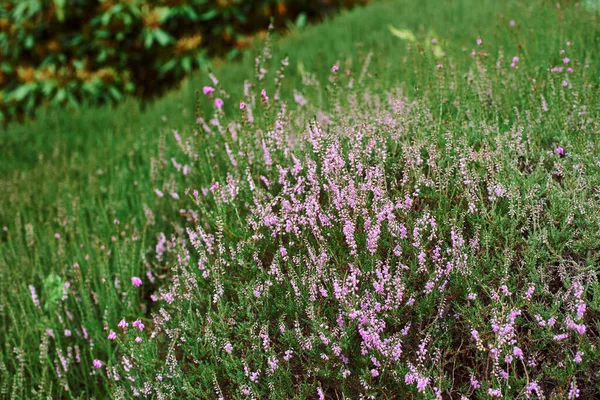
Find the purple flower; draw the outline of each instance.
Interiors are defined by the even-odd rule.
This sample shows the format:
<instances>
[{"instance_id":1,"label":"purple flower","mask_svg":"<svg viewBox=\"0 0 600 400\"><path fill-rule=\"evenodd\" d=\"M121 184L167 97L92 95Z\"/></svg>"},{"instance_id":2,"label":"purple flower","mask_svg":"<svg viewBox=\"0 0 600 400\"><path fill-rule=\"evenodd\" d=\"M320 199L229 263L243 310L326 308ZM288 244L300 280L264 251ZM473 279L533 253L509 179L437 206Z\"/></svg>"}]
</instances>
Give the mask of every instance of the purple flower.
<instances>
[{"instance_id":1,"label":"purple flower","mask_svg":"<svg viewBox=\"0 0 600 400\"><path fill-rule=\"evenodd\" d=\"M124 318L119 322L118 327L122 329L123 329L127 328L129 324L127 323L125 318Z\"/></svg>"},{"instance_id":2,"label":"purple flower","mask_svg":"<svg viewBox=\"0 0 600 400\"><path fill-rule=\"evenodd\" d=\"M231 353L233 349L233 347L231 343L229 341L224 347L225 352L227 352L228 354L232 354Z\"/></svg>"},{"instance_id":3,"label":"purple flower","mask_svg":"<svg viewBox=\"0 0 600 400\"><path fill-rule=\"evenodd\" d=\"M336 64L334 64L331 69L332 72L335 73L339 70L339 66Z\"/></svg>"},{"instance_id":4,"label":"purple flower","mask_svg":"<svg viewBox=\"0 0 600 400\"><path fill-rule=\"evenodd\" d=\"M564 156L565 153L563 148L561 147L557 147L555 151L559 156Z\"/></svg>"},{"instance_id":5,"label":"purple flower","mask_svg":"<svg viewBox=\"0 0 600 400\"><path fill-rule=\"evenodd\" d=\"M142 338L140 337L136 337L135 340L136 343L140 343L142 342Z\"/></svg>"},{"instance_id":6,"label":"purple flower","mask_svg":"<svg viewBox=\"0 0 600 400\"><path fill-rule=\"evenodd\" d=\"M514 356L520 359L523 357L523 352L519 347L515 346L513 349L513 352Z\"/></svg>"},{"instance_id":7,"label":"purple flower","mask_svg":"<svg viewBox=\"0 0 600 400\"><path fill-rule=\"evenodd\" d=\"M142 284L142 280L138 277L132 277L131 280L132 284L137 287L141 286Z\"/></svg>"},{"instance_id":8,"label":"purple flower","mask_svg":"<svg viewBox=\"0 0 600 400\"><path fill-rule=\"evenodd\" d=\"M93 366L98 369L102 367L102 362L100 360L96 359L94 360L93 361Z\"/></svg>"},{"instance_id":9,"label":"purple flower","mask_svg":"<svg viewBox=\"0 0 600 400\"><path fill-rule=\"evenodd\" d=\"M568 64L570 61L571 60L567 57L566 57L562 60L564 64Z\"/></svg>"},{"instance_id":10,"label":"purple flower","mask_svg":"<svg viewBox=\"0 0 600 400\"><path fill-rule=\"evenodd\" d=\"M206 95L213 93L216 90L212 87L208 86L204 86L203 89L203 93Z\"/></svg>"},{"instance_id":11,"label":"purple flower","mask_svg":"<svg viewBox=\"0 0 600 400\"><path fill-rule=\"evenodd\" d=\"M110 330L108 337L109 340L115 340L117 337L116 333L112 330Z\"/></svg>"},{"instance_id":12,"label":"purple flower","mask_svg":"<svg viewBox=\"0 0 600 400\"><path fill-rule=\"evenodd\" d=\"M217 98L214 103L216 107L220 109L224 104L223 100L219 98Z\"/></svg>"},{"instance_id":13,"label":"purple flower","mask_svg":"<svg viewBox=\"0 0 600 400\"><path fill-rule=\"evenodd\" d=\"M140 331L144 330L145 326L141 321L140 319L137 320L132 323L133 328L134 327L137 327Z\"/></svg>"},{"instance_id":14,"label":"purple flower","mask_svg":"<svg viewBox=\"0 0 600 400\"><path fill-rule=\"evenodd\" d=\"M374 378L375 377L379 376L379 373L377 369L373 369L371 370L371 374Z\"/></svg>"},{"instance_id":15,"label":"purple flower","mask_svg":"<svg viewBox=\"0 0 600 400\"><path fill-rule=\"evenodd\" d=\"M477 45L480 46L482 45L482 40L479 36L477 39Z\"/></svg>"}]
</instances>

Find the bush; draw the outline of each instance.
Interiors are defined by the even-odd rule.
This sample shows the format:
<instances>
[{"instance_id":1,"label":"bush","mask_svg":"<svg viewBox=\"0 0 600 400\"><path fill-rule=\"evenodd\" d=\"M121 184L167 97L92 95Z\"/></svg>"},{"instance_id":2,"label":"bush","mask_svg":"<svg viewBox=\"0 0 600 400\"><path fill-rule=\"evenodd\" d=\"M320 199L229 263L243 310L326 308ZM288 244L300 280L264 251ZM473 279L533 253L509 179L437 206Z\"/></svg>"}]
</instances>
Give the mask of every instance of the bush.
<instances>
[{"instance_id":1,"label":"bush","mask_svg":"<svg viewBox=\"0 0 600 400\"><path fill-rule=\"evenodd\" d=\"M154 96L176 83L193 70L205 64L207 57L217 54L235 55L240 49L249 46L252 33L265 30L272 19L278 27L294 19L300 26L309 18L318 16L337 7L346 6L365 1L349 0L320 1L264 0L243 1L237 0L136 0L126 1L104 0L33 0L29 1L11 0L0 5L0 121L32 115L39 105L48 103L77 108L82 103L100 103L117 101L129 94L145 97Z\"/></svg>"},{"instance_id":2,"label":"bush","mask_svg":"<svg viewBox=\"0 0 600 400\"><path fill-rule=\"evenodd\" d=\"M597 109L585 100L598 98L577 75L572 77L573 86L553 86L551 71L529 80L527 69L482 51L474 56L468 79L474 83L435 101L409 98L399 89L373 90L377 82L365 84L366 66L360 77L351 72L362 68L332 68L324 104L306 101L323 89L308 76L303 81L316 87L299 87L293 102L280 101L277 90L267 93L261 76L234 107L225 108L220 100L229 96L219 87L204 90L214 103L192 135L173 134L183 154L172 160L172 172L180 177L155 190L168 201L176 201L188 222L186 231L161 240L156 249L159 260L168 260L170 283L154 293L151 317L140 315L135 325L112 325L121 354L111 357L102 371L122 396L224 398L376 398L384 394L390 398L589 398L598 392L600 296L596 266L600 257L600 240L595 233L600 217L598 206ZM416 59L422 69L438 71L438 84L447 89L463 75L448 58L436 64L434 47ZM554 138L550 132L557 122L566 130L577 129L577 137ZM523 112L510 109L510 97L515 95L534 104ZM493 69L510 85L497 86L487 72ZM288 63L285 59L275 74L278 87ZM447 108L441 115L432 104Z\"/></svg>"}]
</instances>

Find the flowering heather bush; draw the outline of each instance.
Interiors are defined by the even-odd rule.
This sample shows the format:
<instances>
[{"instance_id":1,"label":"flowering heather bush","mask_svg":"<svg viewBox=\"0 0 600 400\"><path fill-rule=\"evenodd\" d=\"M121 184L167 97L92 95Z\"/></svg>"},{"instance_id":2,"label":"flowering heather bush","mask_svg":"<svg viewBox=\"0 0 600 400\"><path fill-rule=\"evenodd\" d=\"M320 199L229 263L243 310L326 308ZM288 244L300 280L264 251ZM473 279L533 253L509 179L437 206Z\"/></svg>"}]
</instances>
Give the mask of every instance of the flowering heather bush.
<instances>
[{"instance_id":1,"label":"flowering heather bush","mask_svg":"<svg viewBox=\"0 0 600 400\"><path fill-rule=\"evenodd\" d=\"M213 100L212 110L198 117L198 129L186 136L174 130L173 138L183 153L171 161L179 177L155 193L184 200L185 231L159 240L155 253L169 268L170 282L152 295L152 314L111 327L119 346L118 361L102 370L121 397L278 398L545 398L592 398L600 392L599 359L600 288L598 284L600 172L597 110L586 107L586 99L599 93L584 81L563 89L553 84L551 73L543 74L544 86L514 72L526 60L500 56L477 58L467 76L474 88L463 94L479 100L475 108L458 97L441 100L442 114L429 108L426 99L410 99L398 88L375 94L367 79L368 61L359 75L336 64L330 71L324 104L309 103L303 92L322 90L306 76L307 85L296 92L295 102L282 101L278 92L288 60L275 72L276 88L272 94L264 90L265 59L257 58L257 81L247 83L239 105L215 82L203 92ZM488 118L503 107L502 95L512 89L541 100L525 110ZM486 70L495 64L499 74L520 84L494 94ZM441 85L448 86L458 77L448 60L450 72L439 75ZM540 135L552 125L573 135Z\"/></svg>"},{"instance_id":2,"label":"flowering heather bush","mask_svg":"<svg viewBox=\"0 0 600 400\"><path fill-rule=\"evenodd\" d=\"M222 69L198 86L198 114L180 104L136 116L127 109L111 121L110 110L88 122L86 133L111 131L123 141L92 135L81 141L58 141L45 161L32 149L35 166L6 178L0 174L0 227L0 327L0 398L307 398L311 399L366 398L550 398L599 398L600 388L600 289L597 276L600 263L600 121L597 40L597 15L587 16L573 4L562 8L542 2L515 8L491 7L484 21L503 23L503 28L445 31L443 35L407 30L401 21L383 25L389 53L364 42L356 51L333 58L318 72L301 51L280 62L268 47L248 72L256 77L242 85L240 69ZM68 142L92 152L115 153L104 158L60 153ZM64 117L51 126L69 136L79 128ZM371 17L378 25L388 9L385 1ZM72 184L49 188L63 171ZM472 3L452 1L454 17Z\"/></svg>"}]
</instances>

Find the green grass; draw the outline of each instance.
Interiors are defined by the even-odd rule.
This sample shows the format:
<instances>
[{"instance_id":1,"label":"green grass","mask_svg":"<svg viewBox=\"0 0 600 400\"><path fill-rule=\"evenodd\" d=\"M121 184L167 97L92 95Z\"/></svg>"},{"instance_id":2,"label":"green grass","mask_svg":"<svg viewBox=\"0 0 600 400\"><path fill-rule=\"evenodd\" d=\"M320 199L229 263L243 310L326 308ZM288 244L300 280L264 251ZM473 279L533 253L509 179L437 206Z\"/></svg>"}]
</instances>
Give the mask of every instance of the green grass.
<instances>
[{"instance_id":1,"label":"green grass","mask_svg":"<svg viewBox=\"0 0 600 400\"><path fill-rule=\"evenodd\" d=\"M168 268L155 257L154 250L160 231L169 237L187 222L179 216L180 203L168 200L168 192L179 187L169 159L181 154L172 136L174 128L189 137L196 128L196 91L211 82L204 73L186 80L179 89L143 110L133 98L116 107L86 108L75 112L41 109L36 120L0 131L0 229L0 292L0 396L10 398L60 397L101 398L115 389L114 383L90 374L93 359L116 357L117 350L107 338L106 326L113 328L122 317L135 318L145 312L151 292L167 280ZM309 101L328 111L333 108L326 88L330 67L340 61L340 73L349 68L357 77L367 56L372 52L367 89L378 94L399 85L410 96L424 102L439 120L438 133L451 128L459 130L471 144L481 142L486 121L502 130L526 123L529 114L539 114L541 93L545 93L548 107L553 110L584 103L592 115L598 115L598 97L600 28L597 11L563 3L559 10L551 1L488 1L477 5L465 0L398 1L377 2L275 41L271 71L288 55L290 62L282 88L282 99L293 99L293 89L303 89ZM597 125L582 134L580 121L565 111L539 122L531 133L539 150L566 143L583 154L597 132ZM232 99L226 100L226 113L232 116L242 95L243 80L253 80L256 50L234 65L215 62L214 72ZM567 49L578 73L568 76L579 98L566 97L560 90L561 79L546 72L549 67L563 65L558 50L564 48L567 40L574 44ZM518 74L492 69L492 61L477 63L470 54L472 49L489 53L489 59L520 57ZM144 276L151 269L157 277L157 282L123 296L114 287L115 277L128 289L131 276ZM388 25L412 31L419 41L410 45L392 34ZM451 61L434 59L426 46L434 36ZM511 221L502 221L486 240L499 244ZM302 70L315 74L321 86L307 91L302 83ZM62 333L66 326L85 327L94 344L93 348L74 327L70 338ZM561 246L569 232L545 233L551 245ZM71 361L66 371L60 364L60 357L80 351L80 363ZM64 282L71 283L70 296L81 297L81 301L62 301ZM555 192L560 216L571 206L568 201ZM34 285L41 302L38 309L31 300L29 285ZM531 186L517 175L505 177L508 183ZM579 246L598 244L586 232ZM65 321L64 305L68 302L73 321ZM200 110L205 114L210 106L202 95ZM588 253L590 263L598 261L594 246ZM269 94L275 90L271 78L265 85ZM53 328L55 340L50 341L45 330ZM529 262L539 261L540 254L529 254ZM545 175L541 175L528 177L537 184ZM162 199L153 192L157 188L166 194ZM212 147L199 148L200 158ZM493 92L493 100L486 99L486 90ZM479 36L484 42L481 48L475 42ZM452 202L440 207L452 211ZM463 118L467 109L471 119ZM462 106L452 106L459 99Z\"/></svg>"}]
</instances>

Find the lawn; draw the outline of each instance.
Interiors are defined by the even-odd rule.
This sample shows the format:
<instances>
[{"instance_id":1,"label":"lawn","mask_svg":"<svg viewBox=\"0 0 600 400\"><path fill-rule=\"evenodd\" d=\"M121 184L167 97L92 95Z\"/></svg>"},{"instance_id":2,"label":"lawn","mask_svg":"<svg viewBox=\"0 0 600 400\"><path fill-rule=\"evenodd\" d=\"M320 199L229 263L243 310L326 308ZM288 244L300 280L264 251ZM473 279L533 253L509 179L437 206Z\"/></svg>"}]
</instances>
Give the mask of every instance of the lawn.
<instances>
[{"instance_id":1,"label":"lawn","mask_svg":"<svg viewBox=\"0 0 600 400\"><path fill-rule=\"evenodd\" d=\"M143 107L133 98L118 106L71 111L42 109L35 120L0 130L0 393L7 398L190 398L531 398L595 398L600 392L600 287L597 276L600 259L600 20L593 2L426 0L379 1L304 30L290 32L268 44L260 43L237 64L218 61L154 104Z\"/></svg>"}]
</instances>

